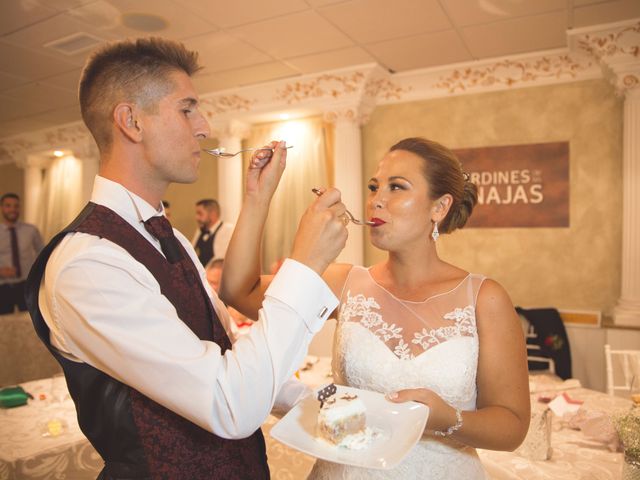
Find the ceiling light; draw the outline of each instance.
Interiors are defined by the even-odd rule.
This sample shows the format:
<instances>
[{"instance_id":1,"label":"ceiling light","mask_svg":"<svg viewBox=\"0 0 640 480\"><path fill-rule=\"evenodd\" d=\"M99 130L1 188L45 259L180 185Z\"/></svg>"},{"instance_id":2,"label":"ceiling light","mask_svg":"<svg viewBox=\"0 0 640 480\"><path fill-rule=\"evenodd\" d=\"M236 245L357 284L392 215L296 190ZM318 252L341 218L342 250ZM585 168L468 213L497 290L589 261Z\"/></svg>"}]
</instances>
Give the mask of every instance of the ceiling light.
<instances>
[{"instance_id":1,"label":"ceiling light","mask_svg":"<svg viewBox=\"0 0 640 480\"><path fill-rule=\"evenodd\" d=\"M64 152L59 150L55 150L53 153L54 156L57 157L62 157L64 154Z\"/></svg>"},{"instance_id":2,"label":"ceiling light","mask_svg":"<svg viewBox=\"0 0 640 480\"><path fill-rule=\"evenodd\" d=\"M290 117L290 115L286 113L282 113L278 115L281 120L288 120Z\"/></svg>"},{"instance_id":3,"label":"ceiling light","mask_svg":"<svg viewBox=\"0 0 640 480\"><path fill-rule=\"evenodd\" d=\"M80 32L64 37L58 39L44 44L44 47L53 49L63 54L71 56L81 52L89 50L103 42L103 40L99 38L84 32Z\"/></svg>"}]
</instances>

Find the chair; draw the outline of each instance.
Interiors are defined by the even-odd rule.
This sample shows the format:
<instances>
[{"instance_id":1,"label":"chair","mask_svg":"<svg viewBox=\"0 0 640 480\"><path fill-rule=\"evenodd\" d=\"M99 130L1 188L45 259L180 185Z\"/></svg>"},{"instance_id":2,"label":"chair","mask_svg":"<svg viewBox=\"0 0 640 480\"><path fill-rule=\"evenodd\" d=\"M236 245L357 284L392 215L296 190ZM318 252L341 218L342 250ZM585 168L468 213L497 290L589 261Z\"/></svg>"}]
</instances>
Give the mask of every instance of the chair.
<instances>
[{"instance_id":1,"label":"chair","mask_svg":"<svg viewBox=\"0 0 640 480\"><path fill-rule=\"evenodd\" d=\"M539 343L538 335L536 335L533 325L527 323L528 327L525 333L527 352L528 369L531 371L547 371L550 373L555 375L555 363L553 359L543 353Z\"/></svg>"},{"instance_id":2,"label":"chair","mask_svg":"<svg viewBox=\"0 0 640 480\"><path fill-rule=\"evenodd\" d=\"M617 391L624 392L630 395L635 380L635 386L640 392L640 350L623 350L611 349L608 343L604 347L606 366L606 379L607 393L613 397Z\"/></svg>"},{"instance_id":3,"label":"chair","mask_svg":"<svg viewBox=\"0 0 640 480\"><path fill-rule=\"evenodd\" d=\"M528 328L525 332L527 336L527 351L529 363L529 370L547 370L565 380L572 376L571 356L568 337L558 310L554 308L538 308L528 309L516 307L517 313L528 322Z\"/></svg>"}]
</instances>

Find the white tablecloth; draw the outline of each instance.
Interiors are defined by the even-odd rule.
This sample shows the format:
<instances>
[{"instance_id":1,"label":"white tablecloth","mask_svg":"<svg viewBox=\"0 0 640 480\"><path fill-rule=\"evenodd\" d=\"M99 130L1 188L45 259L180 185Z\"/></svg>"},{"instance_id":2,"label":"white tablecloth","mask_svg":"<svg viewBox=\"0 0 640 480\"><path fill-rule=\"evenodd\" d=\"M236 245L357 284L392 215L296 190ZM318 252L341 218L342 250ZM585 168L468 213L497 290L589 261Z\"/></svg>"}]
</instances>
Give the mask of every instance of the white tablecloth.
<instances>
[{"instance_id":1,"label":"white tablecloth","mask_svg":"<svg viewBox=\"0 0 640 480\"><path fill-rule=\"evenodd\" d=\"M22 383L23 389L34 396L34 400L30 400L28 405L9 409L0 409L0 480L47 479L95 479L103 464L102 460L81 432L77 423L74 404L68 396L60 403L52 401L52 379L43 379ZM65 426L63 432L56 436L49 435L43 436L43 432L49 432L49 425L55 428L57 419ZM47 398L41 400L41 394Z\"/></svg>"},{"instance_id":2,"label":"white tablecloth","mask_svg":"<svg viewBox=\"0 0 640 480\"><path fill-rule=\"evenodd\" d=\"M617 480L621 478L621 473L623 457L622 453L610 452L605 445L588 439L581 431L570 429L564 421L554 418L551 438L552 456L550 460L530 460L514 452L501 452L485 450L477 450L490 480ZM530 383L533 392L531 396L533 408L540 408L538 396L552 396L565 390L572 398L585 401L582 408L606 412L610 414L631 408L630 400L609 396L603 393L578 387L579 383L574 380L563 382L539 376L531 376ZM313 458L288 448L268 436L269 427L276 423L276 418L270 417L264 428L270 459L270 465L274 478L305 479L315 460ZM330 358L320 358L309 370L300 372L301 380L312 386L318 386L330 382Z\"/></svg>"},{"instance_id":3,"label":"white tablecloth","mask_svg":"<svg viewBox=\"0 0 640 480\"><path fill-rule=\"evenodd\" d=\"M606 445L588 438L581 431L569 428L568 421L553 416L551 440L552 455L550 460L531 460L515 453L479 450L479 455L491 479L544 480L617 480L621 478L623 454L609 451ZM584 401L581 408L591 411L598 411L611 415L631 408L631 401L584 388L576 388L565 391L571 398ZM540 408L538 397L546 394L543 392L532 393L532 408ZM552 396L556 392L549 392L548 396Z\"/></svg>"},{"instance_id":4,"label":"white tablecloth","mask_svg":"<svg viewBox=\"0 0 640 480\"><path fill-rule=\"evenodd\" d=\"M94 479L102 467L102 461L78 428L73 402L68 398L60 403L51 402L52 379L43 379L22 384L24 389L35 397L28 405L0 411L0 480L45 479L71 479L75 480ZM616 480L621 478L622 454L609 452L605 446L589 440L579 431L569 429L564 422L554 418L552 438L553 456L549 461L533 461L512 452L479 451L480 456L491 479L502 480L552 479L557 480ZM263 426L272 478L276 480L304 480L312 467L315 459L285 446L270 437L269 431L278 420L271 415ZM629 408L632 402L587 389L573 388L567 392L574 398L584 400L584 408L604 411L609 413ZM301 380L314 387L331 382L330 371L330 360L326 358L312 359L306 369L300 372ZM65 431L57 436L42 436L50 419L61 419L66 425ZM531 395L534 403L542 392L537 392ZM47 395L45 400L38 399L41 394Z\"/></svg>"},{"instance_id":5,"label":"white tablecloth","mask_svg":"<svg viewBox=\"0 0 640 480\"><path fill-rule=\"evenodd\" d=\"M0 480L50 479L85 480L95 479L103 466L103 461L81 432L77 423L75 408L63 385L62 396L59 391L60 381L50 378L21 383L21 387L34 396L28 405L9 409L0 409ZM276 480L292 480L306 477L315 460L308 456L288 448L270 438L268 431L278 420L271 415L263 426L272 478ZM322 366L313 363L313 367L301 372L301 377L304 382L313 386L332 381L326 375L330 370L328 359L322 359ZM43 435L48 429L48 422L52 420L60 420L65 426L64 432L57 436ZM54 393L65 398L62 402L54 402ZM57 389L52 389L55 383ZM39 399L43 394L45 399Z\"/></svg>"}]
</instances>

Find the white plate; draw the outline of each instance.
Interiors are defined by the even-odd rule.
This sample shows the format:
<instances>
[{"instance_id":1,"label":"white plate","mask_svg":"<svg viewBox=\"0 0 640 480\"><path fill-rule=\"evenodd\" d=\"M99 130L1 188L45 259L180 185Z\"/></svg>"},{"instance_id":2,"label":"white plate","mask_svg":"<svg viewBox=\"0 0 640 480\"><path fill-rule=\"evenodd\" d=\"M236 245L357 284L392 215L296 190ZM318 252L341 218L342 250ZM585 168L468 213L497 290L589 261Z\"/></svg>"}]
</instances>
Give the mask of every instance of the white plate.
<instances>
[{"instance_id":1,"label":"white plate","mask_svg":"<svg viewBox=\"0 0 640 480\"><path fill-rule=\"evenodd\" d=\"M314 457L333 462L367 468L380 469L390 469L396 466L421 438L427 421L429 410L425 405L414 402L392 403L379 393L342 386L337 386L337 396L345 393L356 394L362 399L367 409L366 416L367 427L381 432L366 449L354 450L333 446L326 442L317 438L315 434L319 404L315 394L307 397L286 414L270 431L271 436L286 445Z\"/></svg>"}]
</instances>

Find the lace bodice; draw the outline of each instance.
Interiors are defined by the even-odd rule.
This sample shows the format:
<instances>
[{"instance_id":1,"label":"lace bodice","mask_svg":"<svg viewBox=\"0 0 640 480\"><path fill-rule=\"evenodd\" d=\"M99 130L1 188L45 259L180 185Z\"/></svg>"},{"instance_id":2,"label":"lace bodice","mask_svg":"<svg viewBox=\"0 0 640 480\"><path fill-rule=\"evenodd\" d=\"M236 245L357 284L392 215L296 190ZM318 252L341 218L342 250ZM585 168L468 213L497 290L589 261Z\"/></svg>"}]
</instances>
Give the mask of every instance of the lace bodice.
<instances>
[{"instance_id":1,"label":"lace bodice","mask_svg":"<svg viewBox=\"0 0 640 480\"><path fill-rule=\"evenodd\" d=\"M464 410L473 410L476 406L476 374L479 349L475 313L477 295L484 277L471 273L450 291L416 302L399 299L374 281L368 269L354 266L349 274L342 294L334 342L333 359L333 372L336 383L384 393L407 388L430 388L450 404ZM475 450L448 439L442 440L425 435L398 468L387 471L366 470L318 461L310 477L314 479L402 478L447 479L452 478L483 479L484 474Z\"/></svg>"}]
</instances>

